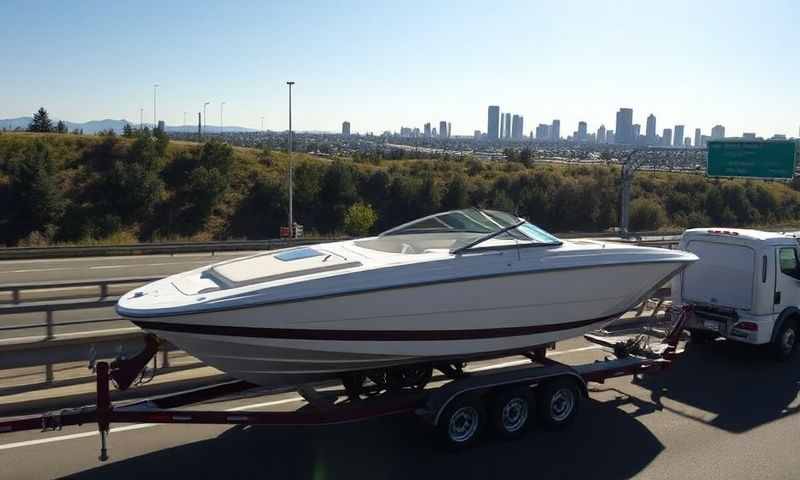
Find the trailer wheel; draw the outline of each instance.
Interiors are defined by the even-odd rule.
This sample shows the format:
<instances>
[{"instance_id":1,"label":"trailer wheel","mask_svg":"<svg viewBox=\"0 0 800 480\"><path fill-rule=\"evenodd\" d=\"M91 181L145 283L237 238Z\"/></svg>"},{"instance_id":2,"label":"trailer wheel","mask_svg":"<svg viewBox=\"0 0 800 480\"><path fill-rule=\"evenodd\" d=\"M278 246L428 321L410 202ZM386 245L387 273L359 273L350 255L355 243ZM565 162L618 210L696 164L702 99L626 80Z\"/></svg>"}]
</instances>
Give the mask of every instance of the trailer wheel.
<instances>
[{"instance_id":1,"label":"trailer wheel","mask_svg":"<svg viewBox=\"0 0 800 480\"><path fill-rule=\"evenodd\" d=\"M778 332L772 343L773 353L778 361L787 361L793 356L797 349L798 335L798 328L796 320L786 320Z\"/></svg>"},{"instance_id":2,"label":"trailer wheel","mask_svg":"<svg viewBox=\"0 0 800 480\"><path fill-rule=\"evenodd\" d=\"M449 449L458 450L471 446L478 440L486 422L486 413L480 398L473 396L463 396L455 398L441 415L437 427L439 440L443 446Z\"/></svg>"},{"instance_id":3,"label":"trailer wheel","mask_svg":"<svg viewBox=\"0 0 800 480\"><path fill-rule=\"evenodd\" d=\"M566 378L561 378L547 382L538 388L536 406L539 419L543 426L551 431L568 426L578 414L581 398L580 388L574 380Z\"/></svg>"},{"instance_id":4,"label":"trailer wheel","mask_svg":"<svg viewBox=\"0 0 800 480\"><path fill-rule=\"evenodd\" d=\"M490 414L493 431L503 439L513 439L522 436L527 430L531 422L530 418L533 413L534 405L532 394L530 389L526 387L519 387L515 388L507 388L499 390L493 397L490 404Z\"/></svg>"}]
</instances>

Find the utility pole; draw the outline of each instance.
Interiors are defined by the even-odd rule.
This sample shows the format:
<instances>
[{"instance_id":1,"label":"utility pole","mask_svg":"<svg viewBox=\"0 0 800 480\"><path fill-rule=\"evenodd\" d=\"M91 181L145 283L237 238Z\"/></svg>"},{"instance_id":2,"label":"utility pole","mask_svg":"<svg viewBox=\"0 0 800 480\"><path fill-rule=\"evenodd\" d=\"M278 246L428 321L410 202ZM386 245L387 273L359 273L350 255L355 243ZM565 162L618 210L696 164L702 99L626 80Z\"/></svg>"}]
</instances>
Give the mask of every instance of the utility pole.
<instances>
[{"instance_id":1,"label":"utility pole","mask_svg":"<svg viewBox=\"0 0 800 480\"><path fill-rule=\"evenodd\" d=\"M289 175L288 179L289 189L289 207L288 214L290 238L294 238L293 213L293 176L292 153L293 134L292 129L292 87L295 82L293 81L288 81L287 84L289 87L289 121L288 144L288 151Z\"/></svg>"},{"instance_id":2,"label":"utility pole","mask_svg":"<svg viewBox=\"0 0 800 480\"><path fill-rule=\"evenodd\" d=\"M154 131L157 127L158 123L157 124L156 102L156 96L157 88L160 86L157 83L153 85L153 129Z\"/></svg>"},{"instance_id":3,"label":"utility pole","mask_svg":"<svg viewBox=\"0 0 800 480\"><path fill-rule=\"evenodd\" d=\"M187 133L188 133L187 118L187 112L183 112L183 131Z\"/></svg>"},{"instance_id":4,"label":"utility pole","mask_svg":"<svg viewBox=\"0 0 800 480\"><path fill-rule=\"evenodd\" d=\"M203 122L202 137L204 137L206 132L207 122L206 107L212 102L205 102L203 106Z\"/></svg>"},{"instance_id":5,"label":"utility pole","mask_svg":"<svg viewBox=\"0 0 800 480\"><path fill-rule=\"evenodd\" d=\"M222 137L224 132L223 123L223 106L224 106L226 102L222 101L220 105L220 136Z\"/></svg>"}]
</instances>

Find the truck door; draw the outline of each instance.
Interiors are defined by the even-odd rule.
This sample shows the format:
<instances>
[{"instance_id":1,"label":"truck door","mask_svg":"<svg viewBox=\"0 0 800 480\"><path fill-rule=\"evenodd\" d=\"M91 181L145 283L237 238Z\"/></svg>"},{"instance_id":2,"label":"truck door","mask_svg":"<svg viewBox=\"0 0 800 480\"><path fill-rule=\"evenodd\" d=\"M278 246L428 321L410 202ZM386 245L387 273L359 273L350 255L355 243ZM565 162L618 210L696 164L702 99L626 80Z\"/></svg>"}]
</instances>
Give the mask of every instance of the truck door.
<instances>
[{"instance_id":1,"label":"truck door","mask_svg":"<svg viewBox=\"0 0 800 480\"><path fill-rule=\"evenodd\" d=\"M800 273L797 249L793 247L785 246L777 247L776 273L775 288L773 302L773 313L781 313L786 307L799 305L800 299Z\"/></svg>"}]
</instances>

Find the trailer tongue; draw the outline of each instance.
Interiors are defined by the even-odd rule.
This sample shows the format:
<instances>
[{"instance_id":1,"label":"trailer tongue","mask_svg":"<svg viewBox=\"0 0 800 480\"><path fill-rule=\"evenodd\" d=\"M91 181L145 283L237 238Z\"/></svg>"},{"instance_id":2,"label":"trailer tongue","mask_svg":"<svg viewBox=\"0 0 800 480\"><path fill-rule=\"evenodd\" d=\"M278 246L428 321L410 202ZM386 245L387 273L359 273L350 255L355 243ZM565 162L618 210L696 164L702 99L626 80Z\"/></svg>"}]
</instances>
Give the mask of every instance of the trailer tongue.
<instances>
[{"instance_id":1,"label":"trailer tongue","mask_svg":"<svg viewBox=\"0 0 800 480\"><path fill-rule=\"evenodd\" d=\"M527 354L528 363L484 369L466 373L445 372L453 377L425 390L405 389L375 393L358 398L348 397L344 390L299 390L309 404L292 412L239 412L210 410L175 410L180 407L241 392L258 387L243 381L233 381L124 405L112 403L110 386L112 382L121 390L128 389L158 349L158 338L148 336L146 348L132 359L96 363L96 405L35 416L0 421L0 433L28 430L59 430L66 426L96 423L101 437L100 460L107 460L107 438L111 423L200 424L238 424L284 426L310 426L354 422L387 415L415 413L436 428L441 440L449 447L463 447L476 441L484 427L490 425L499 436L511 437L521 434L530 423L529 418L536 414L540 422L551 428L560 428L570 423L577 413L581 398L587 395L586 382L602 382L609 378L660 371L669 367L680 352L678 347L689 307L668 310L671 327L660 333L658 342L650 343L653 332L616 335L605 332L585 335L586 339L605 348L611 356L602 361L576 366L569 366L545 357L541 352Z\"/></svg>"}]
</instances>

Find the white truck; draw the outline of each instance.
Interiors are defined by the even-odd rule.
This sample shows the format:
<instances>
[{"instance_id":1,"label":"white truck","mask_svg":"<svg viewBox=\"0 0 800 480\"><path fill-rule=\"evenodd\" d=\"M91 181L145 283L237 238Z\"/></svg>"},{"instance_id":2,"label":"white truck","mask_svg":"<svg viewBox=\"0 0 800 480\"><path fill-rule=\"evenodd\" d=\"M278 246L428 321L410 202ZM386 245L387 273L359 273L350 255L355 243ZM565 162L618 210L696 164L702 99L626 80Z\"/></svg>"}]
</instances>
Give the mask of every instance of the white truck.
<instances>
[{"instance_id":1,"label":"white truck","mask_svg":"<svg viewBox=\"0 0 800 480\"><path fill-rule=\"evenodd\" d=\"M723 337L729 340L759 345L768 344L778 360L786 361L797 351L797 341L800 330L800 263L798 259L798 239L786 234L744 229L703 228L686 230L681 238L679 248L696 254L700 259L671 280L672 300L675 305L693 305L693 313L686 324L695 342Z\"/></svg>"}]
</instances>

